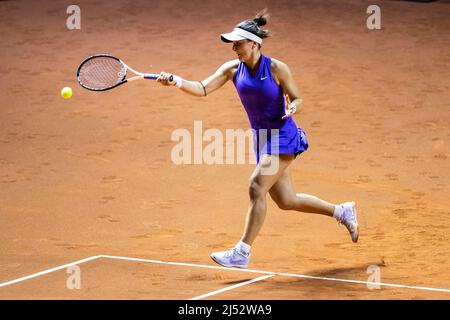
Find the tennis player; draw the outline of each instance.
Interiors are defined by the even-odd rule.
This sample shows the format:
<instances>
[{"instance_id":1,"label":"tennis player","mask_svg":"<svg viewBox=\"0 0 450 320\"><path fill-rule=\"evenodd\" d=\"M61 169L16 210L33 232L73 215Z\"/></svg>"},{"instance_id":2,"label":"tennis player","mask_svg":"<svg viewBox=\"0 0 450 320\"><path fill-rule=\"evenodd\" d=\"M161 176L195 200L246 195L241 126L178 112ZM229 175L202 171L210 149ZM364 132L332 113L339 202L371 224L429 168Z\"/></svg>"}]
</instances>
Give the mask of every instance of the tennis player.
<instances>
[{"instance_id":1,"label":"tennis player","mask_svg":"<svg viewBox=\"0 0 450 320\"><path fill-rule=\"evenodd\" d=\"M232 50L237 54L237 59L226 62L211 76L202 81L188 81L176 75L169 81L171 74L162 72L157 81L164 85L175 85L184 92L196 96L205 96L220 88L229 80L233 81L249 119L255 138L261 130L269 131L275 129L276 135L267 134L268 138L262 149L258 145L256 152L257 165L250 179L249 190L250 202L246 218L245 227L242 237L235 247L227 251L211 253L211 258L220 265L227 267L248 268L251 248L263 224L266 214L266 196L268 192L280 209L327 215L333 217L347 228L353 242L357 242L359 234L355 202L347 202L339 204L333 204L311 195L297 194L294 190L290 167L296 156L308 149L308 142L303 130L296 125L292 116L303 104L289 67L285 63L262 54L261 49L263 40L269 36L269 31L261 28L267 23L268 15L264 9L251 20L246 20L236 25L232 32L220 35L223 42L232 43ZM272 163L278 163L277 169L271 174L265 174L264 169ZM275 137L277 148L273 148Z\"/></svg>"}]
</instances>

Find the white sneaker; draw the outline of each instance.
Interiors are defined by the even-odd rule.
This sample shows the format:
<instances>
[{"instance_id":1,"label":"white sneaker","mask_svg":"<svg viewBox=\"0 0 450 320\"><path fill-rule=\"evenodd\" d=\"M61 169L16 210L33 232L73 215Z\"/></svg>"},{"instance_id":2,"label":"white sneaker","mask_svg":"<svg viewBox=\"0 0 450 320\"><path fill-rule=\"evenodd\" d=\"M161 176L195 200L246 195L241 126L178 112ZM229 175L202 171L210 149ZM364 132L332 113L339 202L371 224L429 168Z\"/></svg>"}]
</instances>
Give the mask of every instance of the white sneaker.
<instances>
[{"instance_id":1,"label":"white sneaker","mask_svg":"<svg viewBox=\"0 0 450 320\"><path fill-rule=\"evenodd\" d=\"M250 258L250 254L246 255L245 253L240 252L236 247L227 251L221 252L215 252L211 254L211 258L217 263L225 267L247 268Z\"/></svg>"},{"instance_id":2,"label":"white sneaker","mask_svg":"<svg viewBox=\"0 0 450 320\"><path fill-rule=\"evenodd\" d=\"M347 203L342 203L341 205L344 209L342 214L339 220L338 219L339 223L344 225L350 233L352 241L356 243L358 241L359 233L359 226L357 220L357 214L355 202L345 202Z\"/></svg>"}]
</instances>

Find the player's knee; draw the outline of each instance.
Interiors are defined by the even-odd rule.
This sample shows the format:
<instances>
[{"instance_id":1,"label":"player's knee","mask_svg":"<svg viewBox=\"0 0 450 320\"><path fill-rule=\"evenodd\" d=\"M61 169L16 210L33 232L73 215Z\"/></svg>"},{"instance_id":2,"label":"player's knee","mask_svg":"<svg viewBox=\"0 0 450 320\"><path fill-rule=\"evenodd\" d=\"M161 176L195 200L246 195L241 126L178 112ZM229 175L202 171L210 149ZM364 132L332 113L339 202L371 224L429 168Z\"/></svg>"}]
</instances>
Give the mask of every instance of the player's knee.
<instances>
[{"instance_id":1,"label":"player's knee","mask_svg":"<svg viewBox=\"0 0 450 320\"><path fill-rule=\"evenodd\" d=\"M283 210L292 210L294 207L294 201L291 199L287 197L283 197L281 198L276 200L276 203L279 208Z\"/></svg>"},{"instance_id":2,"label":"player's knee","mask_svg":"<svg viewBox=\"0 0 450 320\"><path fill-rule=\"evenodd\" d=\"M257 200L262 199L265 195L265 194L263 186L254 179L251 179L250 181L249 190L249 194L250 200L254 201Z\"/></svg>"}]
</instances>

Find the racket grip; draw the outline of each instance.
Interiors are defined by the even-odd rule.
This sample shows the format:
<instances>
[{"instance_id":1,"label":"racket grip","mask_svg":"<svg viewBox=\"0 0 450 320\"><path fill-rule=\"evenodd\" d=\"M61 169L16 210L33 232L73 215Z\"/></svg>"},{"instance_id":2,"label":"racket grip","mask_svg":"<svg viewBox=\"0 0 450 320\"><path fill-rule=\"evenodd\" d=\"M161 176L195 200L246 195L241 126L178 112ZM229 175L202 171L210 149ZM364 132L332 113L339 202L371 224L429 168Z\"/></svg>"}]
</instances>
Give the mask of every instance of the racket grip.
<instances>
[{"instance_id":1,"label":"racket grip","mask_svg":"<svg viewBox=\"0 0 450 320\"><path fill-rule=\"evenodd\" d=\"M155 80L161 75L158 74L144 74L144 79Z\"/></svg>"},{"instance_id":2,"label":"racket grip","mask_svg":"<svg viewBox=\"0 0 450 320\"><path fill-rule=\"evenodd\" d=\"M161 75L158 74L144 74L144 79L155 80ZM173 75L171 75L169 79L170 82L174 81L173 80Z\"/></svg>"}]
</instances>

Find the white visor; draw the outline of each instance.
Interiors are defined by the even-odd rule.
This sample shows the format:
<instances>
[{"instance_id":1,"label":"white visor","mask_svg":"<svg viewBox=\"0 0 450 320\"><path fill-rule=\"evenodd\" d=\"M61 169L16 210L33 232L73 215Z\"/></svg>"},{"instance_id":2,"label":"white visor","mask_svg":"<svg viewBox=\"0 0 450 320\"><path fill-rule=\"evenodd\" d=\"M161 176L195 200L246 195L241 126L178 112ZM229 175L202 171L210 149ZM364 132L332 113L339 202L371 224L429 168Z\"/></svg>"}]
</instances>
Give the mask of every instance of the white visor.
<instances>
[{"instance_id":1,"label":"white visor","mask_svg":"<svg viewBox=\"0 0 450 320\"><path fill-rule=\"evenodd\" d=\"M221 34L221 37L222 41L229 43L230 42L246 39L254 41L259 44L262 44L262 38L252 33L240 28L234 28L234 29L231 33Z\"/></svg>"}]
</instances>

